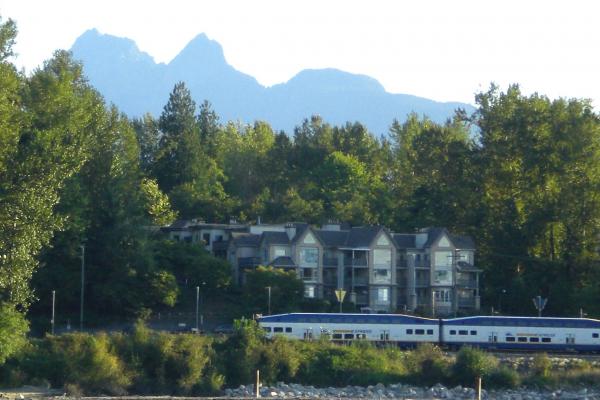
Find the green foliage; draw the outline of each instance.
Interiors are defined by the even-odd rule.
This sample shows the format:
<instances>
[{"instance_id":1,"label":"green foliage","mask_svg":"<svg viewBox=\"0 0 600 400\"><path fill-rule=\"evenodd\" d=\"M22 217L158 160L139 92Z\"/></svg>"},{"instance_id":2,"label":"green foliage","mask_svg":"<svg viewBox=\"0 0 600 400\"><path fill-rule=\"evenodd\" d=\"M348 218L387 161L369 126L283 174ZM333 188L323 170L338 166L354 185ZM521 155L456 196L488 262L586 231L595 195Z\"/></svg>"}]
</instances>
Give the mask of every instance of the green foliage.
<instances>
[{"instance_id":1,"label":"green foliage","mask_svg":"<svg viewBox=\"0 0 600 400\"><path fill-rule=\"evenodd\" d=\"M410 352L407 356L405 362L409 378L413 382L426 385L433 385L440 382L445 382L449 379L450 366L450 362L443 354L439 347L432 344L420 344L415 350Z\"/></svg>"},{"instance_id":2,"label":"green foliage","mask_svg":"<svg viewBox=\"0 0 600 400\"><path fill-rule=\"evenodd\" d=\"M552 364L550 359L546 353L539 353L534 356L532 364L530 367L530 369L533 375L541 378L545 378L549 377L552 369Z\"/></svg>"},{"instance_id":3,"label":"green foliage","mask_svg":"<svg viewBox=\"0 0 600 400\"><path fill-rule=\"evenodd\" d=\"M8 357L20 350L26 343L25 336L29 329L29 326L22 313L18 312L12 305L4 303L0 303L0 366L4 363Z\"/></svg>"},{"instance_id":4,"label":"green foliage","mask_svg":"<svg viewBox=\"0 0 600 400\"><path fill-rule=\"evenodd\" d=\"M498 365L498 361L493 357L478 349L470 347L462 347L458 353L457 352L456 360L453 366L453 377L458 384L470 386L475 384L477 377L487 378Z\"/></svg>"},{"instance_id":5,"label":"green foliage","mask_svg":"<svg viewBox=\"0 0 600 400\"><path fill-rule=\"evenodd\" d=\"M483 383L484 387L497 388L509 388L513 389L519 387L522 381L521 377L517 371L506 366L501 366L490 371Z\"/></svg>"},{"instance_id":6,"label":"green foliage","mask_svg":"<svg viewBox=\"0 0 600 400\"><path fill-rule=\"evenodd\" d=\"M260 266L253 270L246 272L246 282L242 289L244 300L249 312L266 314L268 303L268 294L267 287L271 287L271 313L280 313L293 311L297 310L303 299L304 293L304 284L298 277L294 270L288 271L278 268Z\"/></svg>"}]
</instances>

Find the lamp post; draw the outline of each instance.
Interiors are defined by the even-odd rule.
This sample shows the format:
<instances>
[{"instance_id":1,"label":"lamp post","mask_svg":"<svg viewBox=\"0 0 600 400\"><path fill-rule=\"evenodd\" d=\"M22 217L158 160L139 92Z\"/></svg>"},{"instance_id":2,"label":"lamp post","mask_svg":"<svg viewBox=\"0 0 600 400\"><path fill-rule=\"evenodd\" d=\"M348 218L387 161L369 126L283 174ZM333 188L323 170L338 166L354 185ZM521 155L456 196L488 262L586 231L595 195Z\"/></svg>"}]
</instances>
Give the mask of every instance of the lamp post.
<instances>
[{"instance_id":1,"label":"lamp post","mask_svg":"<svg viewBox=\"0 0 600 400\"><path fill-rule=\"evenodd\" d=\"M85 271L85 245L84 243L80 245L81 253L81 286L80 309L80 331L83 331L84 309L84 293Z\"/></svg>"},{"instance_id":2,"label":"lamp post","mask_svg":"<svg viewBox=\"0 0 600 400\"><path fill-rule=\"evenodd\" d=\"M266 315L270 315L271 313L271 286L267 286L266 288L268 292L268 314Z\"/></svg>"}]
</instances>

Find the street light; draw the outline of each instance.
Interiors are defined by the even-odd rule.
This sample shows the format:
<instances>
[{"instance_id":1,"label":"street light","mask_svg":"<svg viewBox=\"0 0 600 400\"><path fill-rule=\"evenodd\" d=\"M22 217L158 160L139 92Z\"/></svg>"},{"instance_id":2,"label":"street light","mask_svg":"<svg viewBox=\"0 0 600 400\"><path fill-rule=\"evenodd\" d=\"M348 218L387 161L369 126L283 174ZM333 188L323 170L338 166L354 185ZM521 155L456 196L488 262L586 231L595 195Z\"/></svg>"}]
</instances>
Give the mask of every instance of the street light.
<instances>
[{"instance_id":1,"label":"street light","mask_svg":"<svg viewBox=\"0 0 600 400\"><path fill-rule=\"evenodd\" d=\"M268 292L268 314L266 315L270 315L271 313L271 286L267 286L266 288Z\"/></svg>"},{"instance_id":2,"label":"street light","mask_svg":"<svg viewBox=\"0 0 600 400\"><path fill-rule=\"evenodd\" d=\"M85 271L85 243L80 244L81 254L81 287L80 310L80 331L83 331L84 309L84 293Z\"/></svg>"}]
</instances>

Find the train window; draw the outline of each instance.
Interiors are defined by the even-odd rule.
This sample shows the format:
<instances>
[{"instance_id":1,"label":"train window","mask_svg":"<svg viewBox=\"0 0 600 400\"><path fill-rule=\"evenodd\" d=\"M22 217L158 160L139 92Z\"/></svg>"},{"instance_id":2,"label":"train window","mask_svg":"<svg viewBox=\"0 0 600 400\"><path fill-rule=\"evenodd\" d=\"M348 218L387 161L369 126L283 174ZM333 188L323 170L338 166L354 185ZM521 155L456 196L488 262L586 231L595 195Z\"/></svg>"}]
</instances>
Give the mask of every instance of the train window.
<instances>
[{"instance_id":1,"label":"train window","mask_svg":"<svg viewBox=\"0 0 600 400\"><path fill-rule=\"evenodd\" d=\"M290 333L292 332L292 328L290 327L286 327L285 330L286 333Z\"/></svg>"},{"instance_id":2,"label":"train window","mask_svg":"<svg viewBox=\"0 0 600 400\"><path fill-rule=\"evenodd\" d=\"M413 329L406 329L406 334L408 335L412 335L413 333Z\"/></svg>"},{"instance_id":3,"label":"train window","mask_svg":"<svg viewBox=\"0 0 600 400\"><path fill-rule=\"evenodd\" d=\"M456 335L456 330L450 330L450 335Z\"/></svg>"},{"instance_id":4,"label":"train window","mask_svg":"<svg viewBox=\"0 0 600 400\"><path fill-rule=\"evenodd\" d=\"M358 339L366 339L366 334L357 334L356 337Z\"/></svg>"},{"instance_id":5,"label":"train window","mask_svg":"<svg viewBox=\"0 0 600 400\"><path fill-rule=\"evenodd\" d=\"M506 337L506 342L515 342L515 337Z\"/></svg>"},{"instance_id":6,"label":"train window","mask_svg":"<svg viewBox=\"0 0 600 400\"><path fill-rule=\"evenodd\" d=\"M536 343L539 342L539 338L536 337L532 337L528 339L530 340L528 341Z\"/></svg>"},{"instance_id":7,"label":"train window","mask_svg":"<svg viewBox=\"0 0 600 400\"><path fill-rule=\"evenodd\" d=\"M274 327L273 331L277 333L278 332L283 332L283 327Z\"/></svg>"},{"instance_id":8,"label":"train window","mask_svg":"<svg viewBox=\"0 0 600 400\"><path fill-rule=\"evenodd\" d=\"M263 327L263 330L266 332L270 333L271 331L271 327L265 327L267 326Z\"/></svg>"},{"instance_id":9,"label":"train window","mask_svg":"<svg viewBox=\"0 0 600 400\"><path fill-rule=\"evenodd\" d=\"M468 331L466 330L459 330L459 335L468 335Z\"/></svg>"},{"instance_id":10,"label":"train window","mask_svg":"<svg viewBox=\"0 0 600 400\"><path fill-rule=\"evenodd\" d=\"M354 339L354 334L344 334L344 339Z\"/></svg>"},{"instance_id":11,"label":"train window","mask_svg":"<svg viewBox=\"0 0 600 400\"><path fill-rule=\"evenodd\" d=\"M594 338L599 338L599 334L597 333L593 333L592 336Z\"/></svg>"},{"instance_id":12,"label":"train window","mask_svg":"<svg viewBox=\"0 0 600 400\"><path fill-rule=\"evenodd\" d=\"M433 335L433 329L428 329L427 332L428 335Z\"/></svg>"},{"instance_id":13,"label":"train window","mask_svg":"<svg viewBox=\"0 0 600 400\"><path fill-rule=\"evenodd\" d=\"M540 340L544 343L549 343L551 342L551 338L545 337Z\"/></svg>"},{"instance_id":14,"label":"train window","mask_svg":"<svg viewBox=\"0 0 600 400\"><path fill-rule=\"evenodd\" d=\"M425 332L425 330L423 329L416 329L415 332L416 335L423 335Z\"/></svg>"},{"instance_id":15,"label":"train window","mask_svg":"<svg viewBox=\"0 0 600 400\"><path fill-rule=\"evenodd\" d=\"M527 340L527 338L525 337L518 337L518 342L526 342Z\"/></svg>"},{"instance_id":16,"label":"train window","mask_svg":"<svg viewBox=\"0 0 600 400\"><path fill-rule=\"evenodd\" d=\"M333 334L333 338L334 340L338 339L342 339L342 334L336 333L337 334Z\"/></svg>"},{"instance_id":17,"label":"train window","mask_svg":"<svg viewBox=\"0 0 600 400\"><path fill-rule=\"evenodd\" d=\"M477 335L477 331L473 330L471 330L470 333L470 335Z\"/></svg>"}]
</instances>

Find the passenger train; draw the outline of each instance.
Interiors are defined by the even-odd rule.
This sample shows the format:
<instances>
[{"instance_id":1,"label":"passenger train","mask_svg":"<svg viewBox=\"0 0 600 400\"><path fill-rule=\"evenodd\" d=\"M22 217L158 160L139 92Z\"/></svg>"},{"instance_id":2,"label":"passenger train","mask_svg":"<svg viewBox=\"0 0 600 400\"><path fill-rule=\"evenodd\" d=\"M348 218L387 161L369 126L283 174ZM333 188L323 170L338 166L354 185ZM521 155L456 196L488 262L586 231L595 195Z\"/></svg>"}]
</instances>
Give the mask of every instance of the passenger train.
<instances>
[{"instance_id":1,"label":"passenger train","mask_svg":"<svg viewBox=\"0 0 600 400\"><path fill-rule=\"evenodd\" d=\"M432 319L406 315L388 314L337 314L315 313L293 313L258 317L258 322L269 338L279 334L294 339L312 340L324 337L335 342L365 341L394 344L403 347L413 347L421 343L431 343L452 349L467 345L486 349L560 352L565 351L590 352L600 352L600 320L580 318L524 317L500 316L478 316L444 319Z\"/></svg>"}]
</instances>

